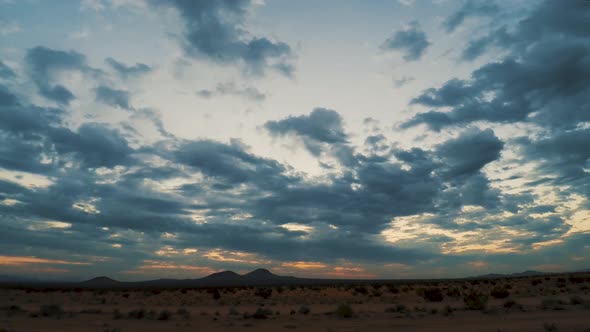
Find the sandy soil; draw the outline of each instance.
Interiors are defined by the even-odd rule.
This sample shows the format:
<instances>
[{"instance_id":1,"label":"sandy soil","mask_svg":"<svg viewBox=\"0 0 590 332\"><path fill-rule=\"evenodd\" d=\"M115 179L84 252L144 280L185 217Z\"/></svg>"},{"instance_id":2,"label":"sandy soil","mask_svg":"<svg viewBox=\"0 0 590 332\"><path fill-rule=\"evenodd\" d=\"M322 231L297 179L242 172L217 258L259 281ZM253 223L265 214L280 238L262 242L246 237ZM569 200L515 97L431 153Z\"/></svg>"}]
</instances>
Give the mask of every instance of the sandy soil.
<instances>
[{"instance_id":1,"label":"sandy soil","mask_svg":"<svg viewBox=\"0 0 590 332\"><path fill-rule=\"evenodd\" d=\"M355 285L305 287L273 287L269 298L263 298L257 288L219 288L219 298L215 300L211 289L117 289L113 290L65 289L0 289L0 331L98 331L102 332L155 331L278 331L286 330L319 331L532 331L590 331L590 274L577 274L573 279L570 275L473 281L447 281L432 283ZM476 294L476 303L464 300L471 293ZM436 288L440 291L443 300L438 302Z\"/></svg>"}]
</instances>

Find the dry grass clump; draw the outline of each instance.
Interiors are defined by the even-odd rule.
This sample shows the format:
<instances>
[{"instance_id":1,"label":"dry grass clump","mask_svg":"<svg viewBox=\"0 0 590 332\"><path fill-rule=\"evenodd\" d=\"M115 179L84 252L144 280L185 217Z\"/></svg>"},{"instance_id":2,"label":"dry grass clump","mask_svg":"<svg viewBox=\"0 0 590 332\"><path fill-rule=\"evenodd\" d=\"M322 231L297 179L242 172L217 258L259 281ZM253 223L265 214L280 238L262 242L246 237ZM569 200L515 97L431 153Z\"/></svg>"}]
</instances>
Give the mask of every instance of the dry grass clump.
<instances>
[{"instance_id":1,"label":"dry grass clump","mask_svg":"<svg viewBox=\"0 0 590 332\"><path fill-rule=\"evenodd\" d=\"M337 317L346 318L350 318L354 316L354 312L350 305L346 304L340 304L336 309L334 313Z\"/></svg>"},{"instance_id":2,"label":"dry grass clump","mask_svg":"<svg viewBox=\"0 0 590 332\"><path fill-rule=\"evenodd\" d=\"M463 299L464 301L466 311L467 310L483 310L486 308L488 300L488 296L478 291L472 290L472 291L466 294L465 295Z\"/></svg>"}]
</instances>

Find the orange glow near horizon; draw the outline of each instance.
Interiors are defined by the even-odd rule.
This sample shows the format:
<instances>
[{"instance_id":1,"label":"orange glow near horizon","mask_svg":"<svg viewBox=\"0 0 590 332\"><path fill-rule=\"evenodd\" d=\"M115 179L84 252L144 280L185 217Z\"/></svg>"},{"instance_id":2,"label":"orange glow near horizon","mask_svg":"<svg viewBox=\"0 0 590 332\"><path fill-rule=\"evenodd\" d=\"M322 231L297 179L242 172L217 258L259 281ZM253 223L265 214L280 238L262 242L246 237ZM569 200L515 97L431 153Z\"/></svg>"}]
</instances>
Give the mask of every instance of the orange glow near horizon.
<instances>
[{"instance_id":1,"label":"orange glow near horizon","mask_svg":"<svg viewBox=\"0 0 590 332\"><path fill-rule=\"evenodd\" d=\"M320 262L311 262L301 261L297 261L295 262L286 262L281 264L282 267L287 267L299 269L311 269L324 268L328 266Z\"/></svg>"},{"instance_id":2,"label":"orange glow near horizon","mask_svg":"<svg viewBox=\"0 0 590 332\"><path fill-rule=\"evenodd\" d=\"M49 264L72 265L91 265L91 263L85 262L77 262L73 261L59 260L40 258L32 256L0 256L0 266L19 266L35 264Z\"/></svg>"}]
</instances>

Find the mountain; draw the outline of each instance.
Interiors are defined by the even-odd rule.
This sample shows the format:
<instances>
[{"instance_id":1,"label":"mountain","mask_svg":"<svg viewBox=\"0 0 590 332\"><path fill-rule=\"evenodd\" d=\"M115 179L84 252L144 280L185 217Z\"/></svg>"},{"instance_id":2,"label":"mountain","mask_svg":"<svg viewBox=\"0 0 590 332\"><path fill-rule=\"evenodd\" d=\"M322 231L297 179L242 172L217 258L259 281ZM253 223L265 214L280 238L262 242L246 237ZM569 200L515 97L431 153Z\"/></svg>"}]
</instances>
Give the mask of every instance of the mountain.
<instances>
[{"instance_id":1,"label":"mountain","mask_svg":"<svg viewBox=\"0 0 590 332\"><path fill-rule=\"evenodd\" d=\"M240 285L243 281L243 276L240 275L232 271L224 271L215 273L200 279L198 279L198 282L206 286L210 285L217 286L217 285L222 286L227 286Z\"/></svg>"},{"instance_id":2,"label":"mountain","mask_svg":"<svg viewBox=\"0 0 590 332\"><path fill-rule=\"evenodd\" d=\"M252 278L268 278L277 277L277 275L275 275L268 270L266 269L260 268L255 270L254 270L244 275L245 277Z\"/></svg>"},{"instance_id":3,"label":"mountain","mask_svg":"<svg viewBox=\"0 0 590 332\"><path fill-rule=\"evenodd\" d=\"M515 277L526 277L543 275L550 274L550 273L531 270L527 270L527 271L517 273L507 274L503 274L493 273L471 277L469 278L486 279L498 278Z\"/></svg>"},{"instance_id":4,"label":"mountain","mask_svg":"<svg viewBox=\"0 0 590 332\"><path fill-rule=\"evenodd\" d=\"M122 283L118 281L110 278L109 277L101 276L102 277L98 277L85 281L78 283L85 286L98 287L112 287L117 286Z\"/></svg>"}]
</instances>

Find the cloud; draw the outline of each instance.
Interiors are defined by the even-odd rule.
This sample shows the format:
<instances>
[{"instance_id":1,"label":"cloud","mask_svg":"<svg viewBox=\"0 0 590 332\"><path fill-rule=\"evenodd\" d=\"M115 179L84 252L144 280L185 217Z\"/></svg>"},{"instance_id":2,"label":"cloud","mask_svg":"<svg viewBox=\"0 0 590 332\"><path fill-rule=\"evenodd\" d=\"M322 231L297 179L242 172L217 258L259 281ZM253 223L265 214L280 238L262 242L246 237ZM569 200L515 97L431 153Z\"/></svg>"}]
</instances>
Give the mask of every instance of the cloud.
<instances>
[{"instance_id":1,"label":"cloud","mask_svg":"<svg viewBox=\"0 0 590 332\"><path fill-rule=\"evenodd\" d=\"M146 64L140 63L136 63L135 65L129 66L116 60L112 58L108 58L104 61L115 70L118 74L120 76L125 79L126 78L138 77L146 74L152 71L154 69Z\"/></svg>"},{"instance_id":2,"label":"cloud","mask_svg":"<svg viewBox=\"0 0 590 332\"><path fill-rule=\"evenodd\" d=\"M427 40L427 36L422 30L419 23L416 21L411 21L404 29L396 31L393 36L389 37L380 48L387 50L392 50L404 52L403 60L410 61L415 61L420 59L424 54L431 43Z\"/></svg>"},{"instance_id":3,"label":"cloud","mask_svg":"<svg viewBox=\"0 0 590 332\"><path fill-rule=\"evenodd\" d=\"M581 111L589 102L586 92L590 86L589 72L590 56L590 48L587 40L581 38L579 27L575 22L581 23L585 17L590 16L590 7L579 2L568 3L547 1L542 3L517 24L517 29L500 43L509 53L498 61L486 64L472 72L470 80L451 79L438 88L430 88L414 99L411 103L435 108L429 111L415 115L412 119L401 125L405 128L424 123L435 131L452 126L459 126L481 121L495 123L505 123L526 122L553 129L575 128L579 123L590 120L589 113ZM546 21L549 9L555 14L551 20ZM448 107L449 111L436 110L443 107ZM498 30L508 34L503 27Z\"/></svg>"},{"instance_id":4,"label":"cloud","mask_svg":"<svg viewBox=\"0 0 590 332\"><path fill-rule=\"evenodd\" d=\"M60 84L54 83L55 76L58 72L65 71L79 71L83 72L92 70L86 65L86 57L78 52L72 51L68 52L50 49L42 46L38 46L28 50L25 59L27 65L31 76L38 89L40 94L46 98L62 105L68 105L75 97L73 93L64 86Z\"/></svg>"},{"instance_id":5,"label":"cloud","mask_svg":"<svg viewBox=\"0 0 590 332\"><path fill-rule=\"evenodd\" d=\"M459 9L449 16L446 19L443 23L443 25L446 29L447 32L451 32L455 31L457 27L461 25L466 19L472 17L493 16L497 14L500 10L499 6L496 3L488 1L472 0L468 0L463 3Z\"/></svg>"},{"instance_id":6,"label":"cloud","mask_svg":"<svg viewBox=\"0 0 590 332\"><path fill-rule=\"evenodd\" d=\"M453 178L473 175L481 170L487 164L500 158L500 153L503 148L504 144L501 140L497 138L491 129L487 129L483 131L476 130L468 131L457 138L448 140L437 147L436 152L437 156L443 160L445 175Z\"/></svg>"},{"instance_id":7,"label":"cloud","mask_svg":"<svg viewBox=\"0 0 590 332\"><path fill-rule=\"evenodd\" d=\"M348 136L344 131L342 117L335 111L323 108L315 108L309 115L293 116L277 121L269 121L265 123L264 127L272 136L282 137L291 135L301 139L306 149L314 156L318 156L324 153L328 153L334 156L343 163L349 165L355 162L352 150L348 144Z\"/></svg>"},{"instance_id":8,"label":"cloud","mask_svg":"<svg viewBox=\"0 0 590 332\"><path fill-rule=\"evenodd\" d=\"M16 76L15 72L9 67L1 61L0 62L0 78L7 79L15 78Z\"/></svg>"},{"instance_id":9,"label":"cloud","mask_svg":"<svg viewBox=\"0 0 590 332\"><path fill-rule=\"evenodd\" d=\"M104 103L104 104L125 109L130 109L129 98L129 93L126 91L113 89L106 86L100 86L95 89L96 101Z\"/></svg>"},{"instance_id":10,"label":"cloud","mask_svg":"<svg viewBox=\"0 0 590 332\"><path fill-rule=\"evenodd\" d=\"M214 90L200 90L196 94L204 98L208 98L212 97L216 95L225 96L236 96L254 102L261 102L266 99L266 95L254 87L248 86L239 88L235 83L232 82L218 83Z\"/></svg>"},{"instance_id":11,"label":"cloud","mask_svg":"<svg viewBox=\"0 0 590 332\"><path fill-rule=\"evenodd\" d=\"M274 68L290 77L292 69L286 60L293 54L290 46L284 42L272 40L266 37L254 36L244 28L244 21L251 4L251 0L225 1L207 1L203 2L187 0L163 1L155 0L151 2L157 6L168 6L173 7L177 10L184 24L184 35L183 46L185 51L189 56L206 58L221 63L243 63L251 73L262 75L269 68Z\"/></svg>"}]
</instances>

